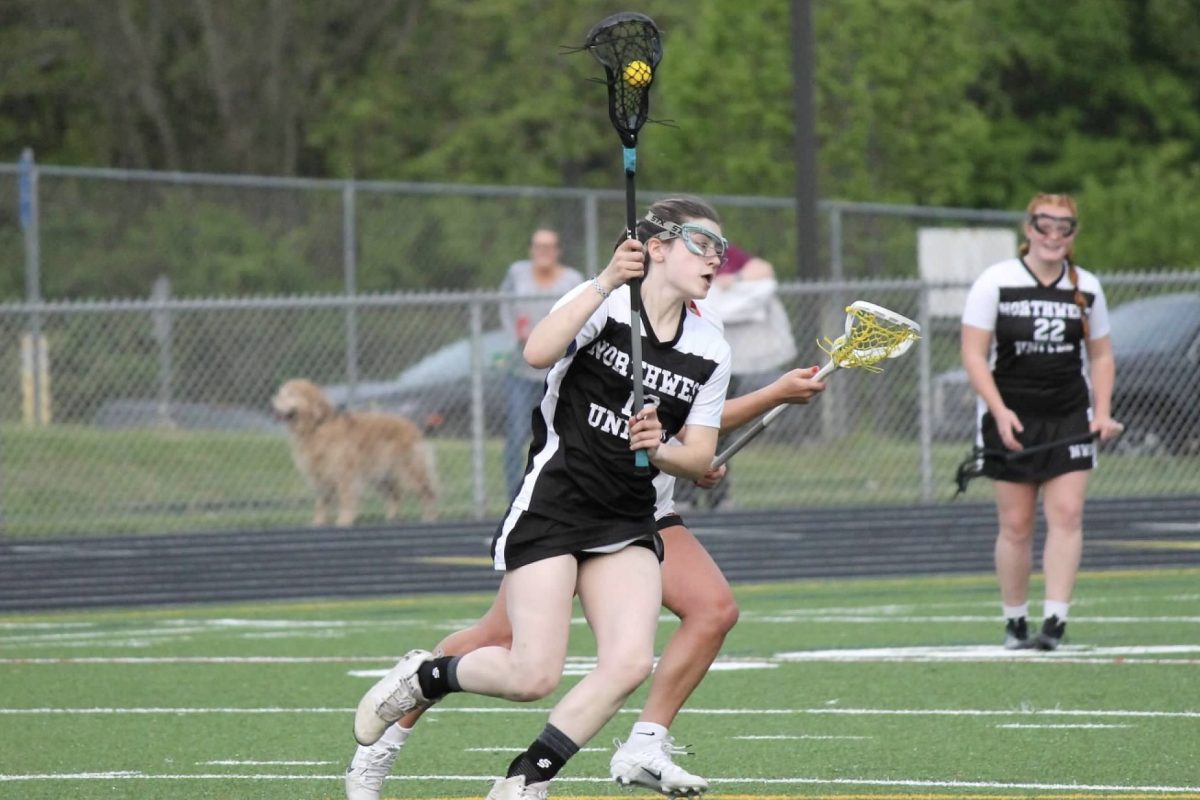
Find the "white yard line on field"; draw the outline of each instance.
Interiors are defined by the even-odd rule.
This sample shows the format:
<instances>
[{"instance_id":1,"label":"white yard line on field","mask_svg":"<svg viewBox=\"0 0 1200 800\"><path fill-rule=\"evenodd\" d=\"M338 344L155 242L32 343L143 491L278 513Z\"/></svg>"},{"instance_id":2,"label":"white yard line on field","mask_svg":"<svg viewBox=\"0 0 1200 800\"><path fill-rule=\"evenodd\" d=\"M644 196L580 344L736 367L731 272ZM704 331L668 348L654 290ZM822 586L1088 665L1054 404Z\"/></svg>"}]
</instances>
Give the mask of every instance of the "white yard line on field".
<instances>
[{"instance_id":1,"label":"white yard line on field","mask_svg":"<svg viewBox=\"0 0 1200 800\"><path fill-rule=\"evenodd\" d=\"M946 662L981 663L997 662L1043 664L1147 665L1193 667L1200 663L1200 644L1096 647L1087 645L1064 645L1055 651L1007 650L998 645L932 646L877 648L853 648L784 652L768 658L720 658L710 667L714 671L773 669L784 663L850 663L873 662L922 663ZM0 665L65 665L246 664L270 665L335 663L391 665L399 658L399 654L378 656L129 656L0 658ZM565 664L564 675L577 676L588 674L595 666L595 657L570 657ZM386 669L353 669L351 676L378 678Z\"/></svg>"},{"instance_id":2,"label":"white yard line on field","mask_svg":"<svg viewBox=\"0 0 1200 800\"><path fill-rule=\"evenodd\" d=\"M763 740L865 740L873 738L868 736L844 735L827 735L804 734L800 735L742 735L730 737L736 740L750 740L754 741Z\"/></svg>"},{"instance_id":3,"label":"white yard line on field","mask_svg":"<svg viewBox=\"0 0 1200 800\"><path fill-rule=\"evenodd\" d=\"M495 747L476 747L464 748L463 752L509 752L516 753L525 752L527 748L521 747L493 746ZM610 752L608 748L588 748L584 747L578 752L591 753L605 753Z\"/></svg>"},{"instance_id":4,"label":"white yard line on field","mask_svg":"<svg viewBox=\"0 0 1200 800\"><path fill-rule=\"evenodd\" d=\"M776 654L775 658L783 661L794 662L965 661L971 662L989 661L1044 663L1058 662L1081 663L1146 663L1139 656L1187 655L1200 654L1200 644L1121 646L1102 647L1083 645L1065 645L1052 652L1041 652L1026 650L1006 650L998 645L924 646L877 648L853 648L786 652ZM1161 659L1154 663L1194 664L1194 659Z\"/></svg>"},{"instance_id":5,"label":"white yard line on field","mask_svg":"<svg viewBox=\"0 0 1200 800\"><path fill-rule=\"evenodd\" d=\"M1016 723L1006 723L993 726L1002 729L1122 729L1136 727L1132 725L1124 724L1083 723L1077 724L1038 724Z\"/></svg>"},{"instance_id":6,"label":"white yard line on field","mask_svg":"<svg viewBox=\"0 0 1200 800\"><path fill-rule=\"evenodd\" d=\"M995 623L1004 621L1000 615L915 615L861 614L845 613L812 615L805 612L776 612L760 614L751 613L743 614L738 620L742 622L776 624L821 623L889 624ZM1200 624L1200 616L1191 615L1175 616L1082 616L1072 615L1071 622L1075 624L1148 624L1153 623L1176 624Z\"/></svg>"},{"instance_id":7,"label":"white yard line on field","mask_svg":"<svg viewBox=\"0 0 1200 800\"><path fill-rule=\"evenodd\" d=\"M309 664L332 663L368 663L379 662L393 664L400 656L208 656L160 656L130 657L119 656L115 657L43 658L0 658L0 664L31 665L98 665L105 664L128 665L185 664Z\"/></svg>"},{"instance_id":8,"label":"white yard line on field","mask_svg":"<svg viewBox=\"0 0 1200 800\"><path fill-rule=\"evenodd\" d=\"M708 779L711 784L748 785L806 785L970 789L1160 793L1168 794L1194 794L1200 792L1200 786L1057 783L892 779L880 778L828 778L806 777L786 778L727 777ZM252 774L153 774L131 771L102 772L17 774L0 774L0 782L45 781L110 781L114 780L167 781L194 780L215 781L341 781L345 777L340 774L326 775ZM434 781L484 783L495 779L492 775L405 775L405 781ZM561 783L594 784L608 784L611 779L561 776L554 779Z\"/></svg>"},{"instance_id":9,"label":"white yard line on field","mask_svg":"<svg viewBox=\"0 0 1200 800\"><path fill-rule=\"evenodd\" d=\"M332 765L340 762L333 761L276 760L210 760L195 763L202 766L206 765L215 766L317 766Z\"/></svg>"},{"instance_id":10,"label":"white yard line on field","mask_svg":"<svg viewBox=\"0 0 1200 800\"><path fill-rule=\"evenodd\" d=\"M699 708L684 707L679 713L702 716L890 716L913 717L1064 717L1200 719L1200 710L1176 710L1020 708L998 709L945 708L920 709L904 708ZM217 714L239 715L298 714L352 714L355 709L348 707L47 707L18 708L0 708L0 716L43 715L155 715ZM492 707L449 707L435 706L426 713L436 714L545 714L548 708L519 705L507 705ZM641 708L621 709L620 714L640 714Z\"/></svg>"}]
</instances>

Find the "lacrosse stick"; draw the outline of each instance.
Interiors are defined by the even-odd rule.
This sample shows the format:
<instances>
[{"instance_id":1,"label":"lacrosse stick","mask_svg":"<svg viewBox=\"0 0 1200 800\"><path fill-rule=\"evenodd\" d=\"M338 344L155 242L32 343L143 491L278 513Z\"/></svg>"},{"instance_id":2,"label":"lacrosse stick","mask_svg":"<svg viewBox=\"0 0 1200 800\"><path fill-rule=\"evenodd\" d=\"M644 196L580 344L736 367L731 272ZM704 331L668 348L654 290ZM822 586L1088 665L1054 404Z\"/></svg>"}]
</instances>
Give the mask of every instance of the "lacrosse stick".
<instances>
[{"instance_id":1,"label":"lacrosse stick","mask_svg":"<svg viewBox=\"0 0 1200 800\"><path fill-rule=\"evenodd\" d=\"M833 341L826 340L821 349L829 355L829 360L812 378L820 381L837 369L861 368L871 372L882 372L877 364L886 359L895 358L905 353L920 336L920 327L916 322L880 306L864 301L857 301L846 308L845 333ZM712 468L720 467L764 430L790 406L785 404L776 407L762 417L713 460Z\"/></svg>"},{"instance_id":2,"label":"lacrosse stick","mask_svg":"<svg viewBox=\"0 0 1200 800\"><path fill-rule=\"evenodd\" d=\"M956 498L967 490L968 484L972 479L983 476L985 462L989 460L1006 463L1030 455L1058 447L1091 442L1099 437L1099 432L1084 433L1028 447L1021 450L1003 450L975 447L970 455L960 463L956 470L955 481L957 489L951 499Z\"/></svg>"},{"instance_id":3,"label":"lacrosse stick","mask_svg":"<svg viewBox=\"0 0 1200 800\"><path fill-rule=\"evenodd\" d=\"M587 34L584 46L604 67L608 92L609 117L624 146L627 238L635 238L637 221L635 180L637 135L648 116L649 92L662 52L659 30L653 20L639 13L625 12L610 16L595 25ZM629 282L632 378L634 414L639 413L644 404L641 347L641 279ZM643 449L635 452L635 473L640 475L649 473L649 458Z\"/></svg>"}]
</instances>

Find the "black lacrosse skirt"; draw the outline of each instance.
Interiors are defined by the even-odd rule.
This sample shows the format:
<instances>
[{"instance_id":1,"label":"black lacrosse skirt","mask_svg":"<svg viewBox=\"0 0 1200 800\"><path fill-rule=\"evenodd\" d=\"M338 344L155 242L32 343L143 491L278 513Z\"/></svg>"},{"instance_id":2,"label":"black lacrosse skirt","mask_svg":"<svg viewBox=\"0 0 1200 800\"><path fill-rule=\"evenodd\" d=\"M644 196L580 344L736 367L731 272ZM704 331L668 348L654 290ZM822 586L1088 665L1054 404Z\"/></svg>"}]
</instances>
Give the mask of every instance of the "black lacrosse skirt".
<instances>
[{"instance_id":1,"label":"black lacrosse skirt","mask_svg":"<svg viewBox=\"0 0 1200 800\"><path fill-rule=\"evenodd\" d=\"M648 517L643 520L624 518L605 520L580 520L572 524L515 508L511 509L496 531L491 546L494 569L508 571L533 562L561 555L573 555L580 561L602 554L611 548L620 549L620 544L626 542L631 546L645 547L653 551L661 563L663 556L662 540L656 529L655 521Z\"/></svg>"},{"instance_id":2,"label":"black lacrosse skirt","mask_svg":"<svg viewBox=\"0 0 1200 800\"><path fill-rule=\"evenodd\" d=\"M992 479L1020 483L1040 483L1069 472L1094 469L1096 462L1095 441L1084 441L1076 444L1058 446L1034 453L1005 458L987 457L983 459L982 474ZM1089 409L1084 408L1064 416L1038 417L1018 415L1025 430L1016 436L1025 448L1056 440L1086 437L1089 432ZM985 412L980 419L980 433L985 450L1008 452L1000 438L994 419L990 412Z\"/></svg>"}]
</instances>

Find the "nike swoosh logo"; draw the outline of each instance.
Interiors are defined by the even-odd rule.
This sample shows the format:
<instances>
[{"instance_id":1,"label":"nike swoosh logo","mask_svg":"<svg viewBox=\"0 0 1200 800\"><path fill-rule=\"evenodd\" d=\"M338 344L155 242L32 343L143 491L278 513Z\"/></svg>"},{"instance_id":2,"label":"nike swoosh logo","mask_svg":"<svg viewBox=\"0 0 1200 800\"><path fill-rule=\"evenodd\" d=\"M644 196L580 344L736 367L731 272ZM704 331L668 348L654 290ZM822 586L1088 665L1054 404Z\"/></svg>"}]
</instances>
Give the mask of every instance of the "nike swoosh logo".
<instances>
[{"instance_id":1,"label":"nike swoosh logo","mask_svg":"<svg viewBox=\"0 0 1200 800\"><path fill-rule=\"evenodd\" d=\"M641 769L657 781L661 781L661 772L657 773L647 768L643 767Z\"/></svg>"}]
</instances>

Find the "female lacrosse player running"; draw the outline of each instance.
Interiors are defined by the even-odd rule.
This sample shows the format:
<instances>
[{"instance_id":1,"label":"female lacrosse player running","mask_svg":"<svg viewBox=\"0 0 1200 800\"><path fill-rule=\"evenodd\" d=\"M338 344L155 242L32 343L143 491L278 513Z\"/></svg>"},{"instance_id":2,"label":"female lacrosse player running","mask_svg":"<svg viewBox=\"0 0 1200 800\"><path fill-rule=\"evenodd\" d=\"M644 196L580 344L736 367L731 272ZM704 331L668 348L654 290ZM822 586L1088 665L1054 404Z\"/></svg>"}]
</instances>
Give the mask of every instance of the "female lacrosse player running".
<instances>
[{"instance_id":1,"label":"female lacrosse player running","mask_svg":"<svg viewBox=\"0 0 1200 800\"><path fill-rule=\"evenodd\" d=\"M671 757L679 751L667 731L685 702L703 679L739 614L730 586L707 551L674 511L673 495L675 478L662 472L654 480L658 496L655 514L665 553L662 565L663 605L677 615L681 622L658 661L645 705L636 724L611 760L612 777L620 783L641 785L667 795L700 794L707 790L707 781L675 764ZM345 774L347 800L379 800L382 784L423 709L417 708L391 727L374 746L359 746ZM791 370L768 386L744 396L727 399L721 419L722 431L729 432L782 403L806 403L825 388L823 382L811 380L817 367ZM503 586L486 614L472 626L447 636L434 650L435 655L459 655L486 646L508 647L512 637ZM706 474L700 483L708 489L725 474L724 467ZM717 323L707 306L697 304L703 319Z\"/></svg>"},{"instance_id":2,"label":"female lacrosse player running","mask_svg":"<svg viewBox=\"0 0 1200 800\"><path fill-rule=\"evenodd\" d=\"M989 450L1012 451L1064 440L1071 442L1000 461L984 459L983 474L993 478L999 526L994 555L1006 624L1005 648L1055 649L1063 636L1082 548L1082 516L1089 473L1097 461L1091 432L1104 441L1117 436L1123 427L1109 416L1115 370L1105 297L1097 277L1075 265L1072 253L1078 226L1076 203L1066 194L1037 194L1028 205L1020 257L990 266L971 287L962 317L962 359L969 378L980 399L977 444ZM1043 562L1045 577L1044 623L1039 634L1030 638L1026 618L1036 506L1040 488L1047 525Z\"/></svg>"},{"instance_id":3,"label":"female lacrosse player running","mask_svg":"<svg viewBox=\"0 0 1200 800\"><path fill-rule=\"evenodd\" d=\"M404 714L456 690L526 702L547 696L558 686L565 660L574 593L578 595L597 642L597 667L561 698L537 739L513 761L489 793L490 800L544 799L550 779L614 714L650 672L661 591L659 560L662 546L654 522L655 489L650 475L637 475L629 450L644 450L656 469L698 481L713 459L729 372L731 351L717 330L688 309L688 302L705 296L726 248L714 210L692 197L656 202L634 238L621 243L601 275L565 296L530 335L523 353L532 367L551 367L534 430L527 473L491 546L496 568L506 572L504 594L513 634L510 648L484 647L461 656L435 657L421 650L408 654L362 698L355 715L354 732L359 744L372 745ZM649 402L642 408L633 408L629 356L631 309L628 281L643 274L644 382ZM662 441L678 434L681 446L659 447Z\"/></svg>"}]
</instances>

